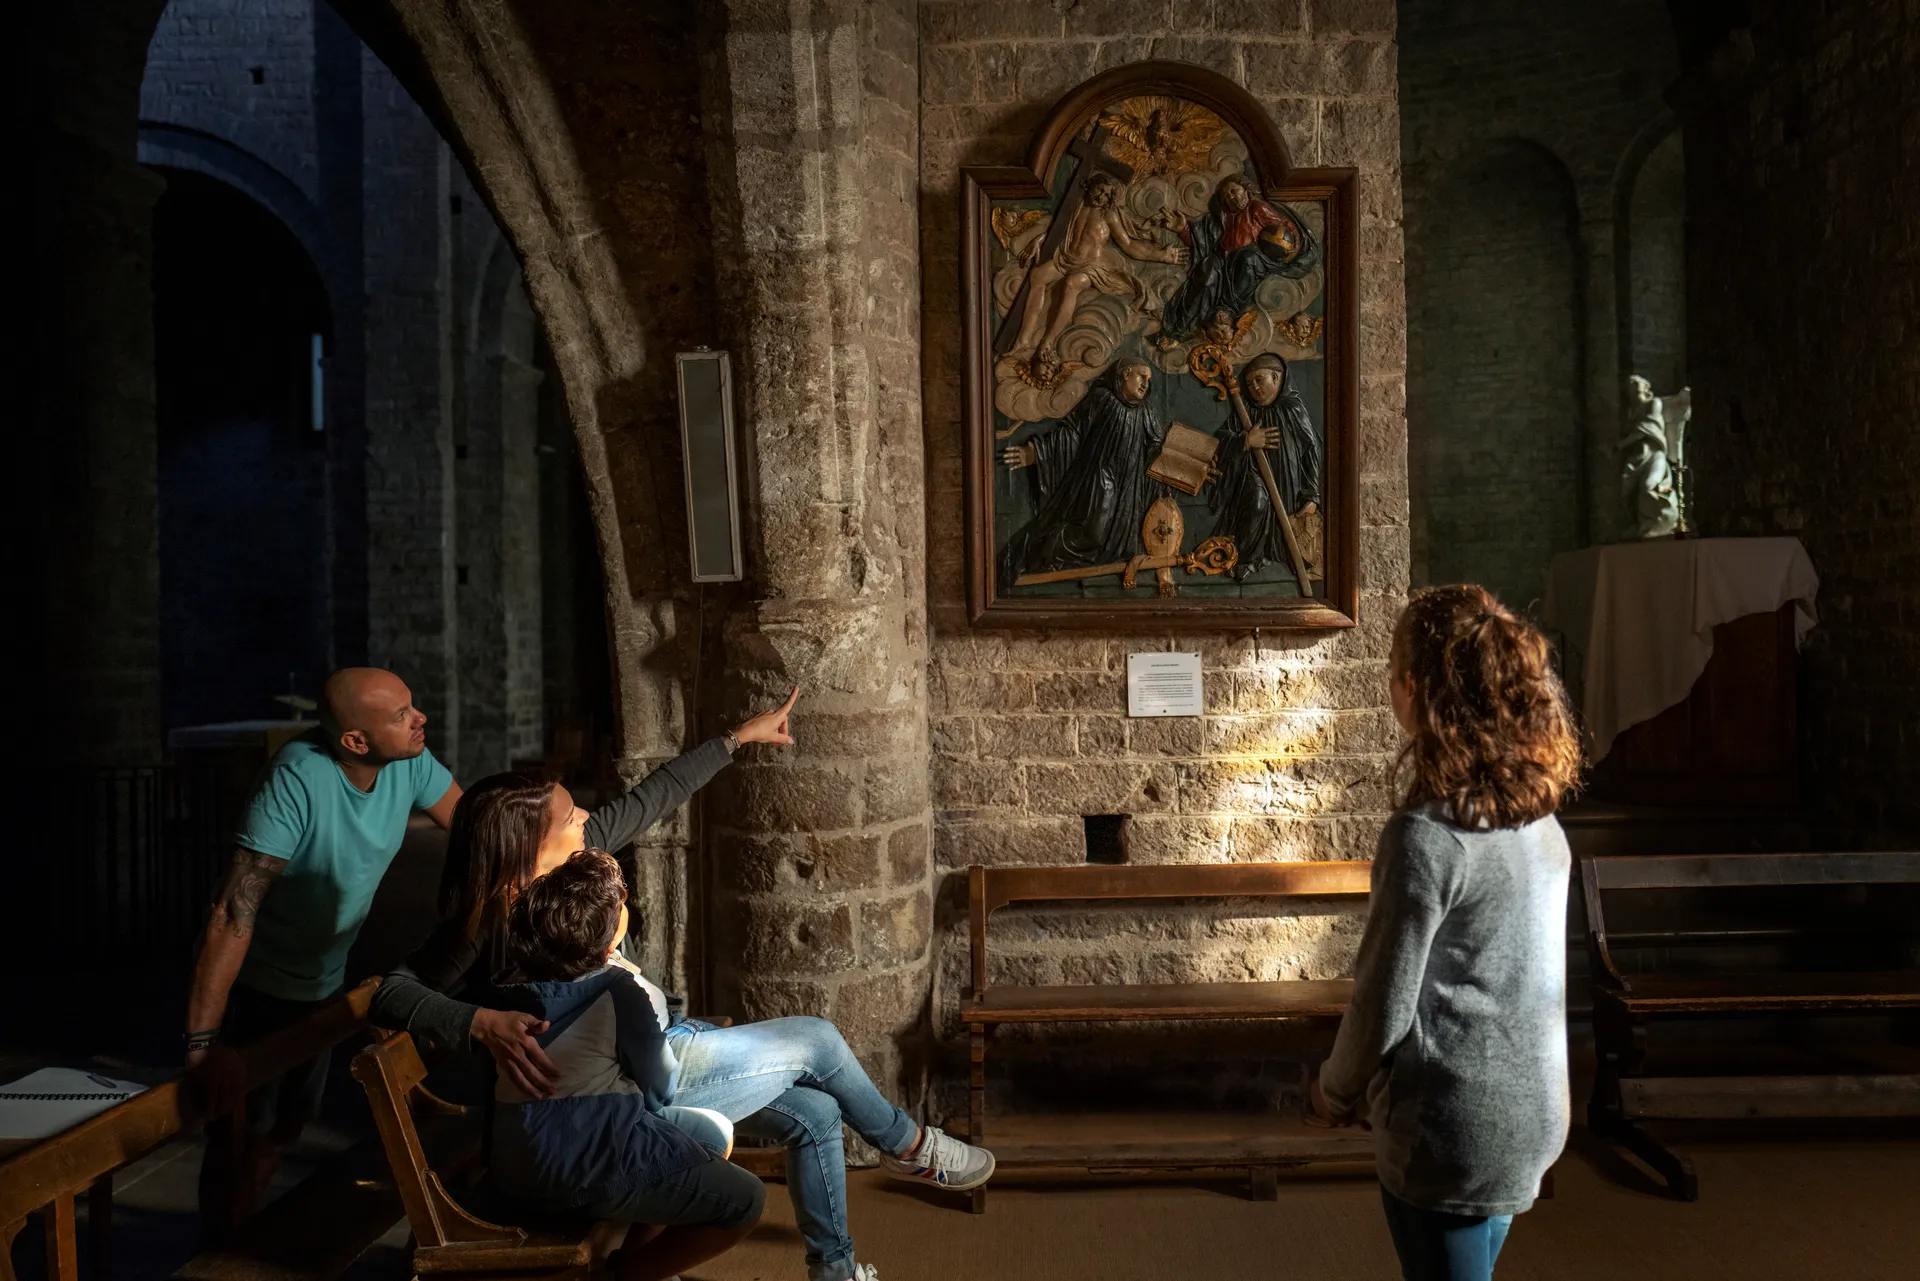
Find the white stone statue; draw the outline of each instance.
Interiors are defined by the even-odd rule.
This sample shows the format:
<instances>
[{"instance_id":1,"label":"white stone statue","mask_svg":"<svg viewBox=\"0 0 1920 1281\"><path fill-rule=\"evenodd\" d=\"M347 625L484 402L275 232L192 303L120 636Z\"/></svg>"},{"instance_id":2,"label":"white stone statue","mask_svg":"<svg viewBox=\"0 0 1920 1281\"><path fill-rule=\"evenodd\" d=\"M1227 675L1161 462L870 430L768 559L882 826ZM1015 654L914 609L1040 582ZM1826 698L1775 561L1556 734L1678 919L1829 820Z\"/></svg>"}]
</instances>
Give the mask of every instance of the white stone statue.
<instances>
[{"instance_id":1,"label":"white stone statue","mask_svg":"<svg viewBox=\"0 0 1920 1281\"><path fill-rule=\"evenodd\" d=\"M1677 529L1684 532L1684 436L1691 414L1690 391L1687 387L1668 397L1656 397L1649 380L1637 375L1627 378L1626 403L1627 429L1618 446L1621 491L1628 539L1653 539L1673 536Z\"/></svg>"}]
</instances>

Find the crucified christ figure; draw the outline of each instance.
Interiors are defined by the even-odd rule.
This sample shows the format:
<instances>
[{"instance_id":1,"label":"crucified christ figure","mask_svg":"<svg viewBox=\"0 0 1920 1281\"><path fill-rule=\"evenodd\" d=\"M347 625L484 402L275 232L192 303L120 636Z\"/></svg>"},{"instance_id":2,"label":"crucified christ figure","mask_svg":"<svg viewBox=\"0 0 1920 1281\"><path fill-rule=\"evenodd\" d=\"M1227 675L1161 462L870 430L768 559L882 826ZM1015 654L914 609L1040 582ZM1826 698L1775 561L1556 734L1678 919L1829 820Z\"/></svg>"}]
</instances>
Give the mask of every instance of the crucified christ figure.
<instances>
[{"instance_id":1,"label":"crucified christ figure","mask_svg":"<svg viewBox=\"0 0 1920 1281\"><path fill-rule=\"evenodd\" d=\"M1066 233L1052 256L1033 265L1028 282L1029 299L1012 354L1032 356L1035 367L1057 365L1056 343L1071 321L1082 295L1089 289L1106 294L1131 295L1143 311L1151 304L1141 283L1122 267L1110 263L1105 252L1110 243L1132 259L1181 265L1189 259L1185 246L1162 246L1147 238L1146 228L1121 209L1122 187L1111 175L1096 172L1085 180L1081 205L1073 212Z\"/></svg>"}]
</instances>

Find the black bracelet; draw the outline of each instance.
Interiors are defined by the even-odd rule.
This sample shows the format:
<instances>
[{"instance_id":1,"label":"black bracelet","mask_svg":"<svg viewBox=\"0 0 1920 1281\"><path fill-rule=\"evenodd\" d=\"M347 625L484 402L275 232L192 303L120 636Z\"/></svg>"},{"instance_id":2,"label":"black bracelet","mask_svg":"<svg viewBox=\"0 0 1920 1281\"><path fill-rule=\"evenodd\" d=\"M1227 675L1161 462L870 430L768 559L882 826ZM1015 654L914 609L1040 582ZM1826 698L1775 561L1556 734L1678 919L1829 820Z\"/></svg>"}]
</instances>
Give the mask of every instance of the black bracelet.
<instances>
[{"instance_id":1,"label":"black bracelet","mask_svg":"<svg viewBox=\"0 0 1920 1281\"><path fill-rule=\"evenodd\" d=\"M183 1038L189 1048L205 1048L218 1040L222 1028L216 1027L211 1029L184 1033Z\"/></svg>"}]
</instances>

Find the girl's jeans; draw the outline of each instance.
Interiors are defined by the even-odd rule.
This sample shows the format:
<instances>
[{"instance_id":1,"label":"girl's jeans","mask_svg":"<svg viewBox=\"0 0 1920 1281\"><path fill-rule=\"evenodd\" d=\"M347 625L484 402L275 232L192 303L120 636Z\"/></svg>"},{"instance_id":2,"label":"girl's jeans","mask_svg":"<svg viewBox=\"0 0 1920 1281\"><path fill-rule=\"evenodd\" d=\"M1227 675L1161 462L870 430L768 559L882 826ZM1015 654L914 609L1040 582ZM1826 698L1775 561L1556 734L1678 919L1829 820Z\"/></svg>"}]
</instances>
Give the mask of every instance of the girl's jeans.
<instances>
[{"instance_id":1,"label":"girl's jeans","mask_svg":"<svg viewBox=\"0 0 1920 1281\"><path fill-rule=\"evenodd\" d=\"M1404 1281L1491 1281L1494 1266L1508 1233L1512 1215L1485 1217L1457 1215L1415 1207L1381 1188L1388 1226L1402 1267Z\"/></svg>"},{"instance_id":2,"label":"girl's jeans","mask_svg":"<svg viewBox=\"0 0 1920 1281\"><path fill-rule=\"evenodd\" d=\"M788 1188L806 1247L810 1281L846 1281L853 1276L854 1250L848 1231L842 1122L882 1152L900 1155L916 1140L917 1122L878 1092L832 1023L814 1017L790 1017L720 1029L691 1019L672 1026L666 1035L681 1065L674 1102L680 1106L712 1108L734 1121L738 1135L776 1140L787 1146Z\"/></svg>"}]
</instances>

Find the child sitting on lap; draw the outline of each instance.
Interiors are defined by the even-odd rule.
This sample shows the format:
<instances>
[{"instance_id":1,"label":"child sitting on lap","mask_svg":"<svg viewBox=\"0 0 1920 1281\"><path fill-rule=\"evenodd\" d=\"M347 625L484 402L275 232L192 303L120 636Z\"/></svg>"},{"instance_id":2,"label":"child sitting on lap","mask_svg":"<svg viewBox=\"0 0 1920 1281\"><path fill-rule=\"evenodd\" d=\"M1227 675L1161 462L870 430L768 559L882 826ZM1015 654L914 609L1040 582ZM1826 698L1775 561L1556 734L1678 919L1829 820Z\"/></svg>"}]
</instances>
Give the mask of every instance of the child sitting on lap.
<instances>
[{"instance_id":1,"label":"child sitting on lap","mask_svg":"<svg viewBox=\"0 0 1920 1281\"><path fill-rule=\"evenodd\" d=\"M759 1220L766 1195L760 1178L728 1162L733 1128L719 1112L671 1107L678 1068L651 997L631 972L609 962L627 923L623 877L612 856L587 850L529 885L512 905L508 940L517 971L529 981L504 988L508 1004L544 1019L536 1038L561 1075L549 1099L529 1098L502 1076L497 1083L492 1175L501 1192L533 1210L664 1226L646 1246L623 1251L618 1281L658 1281L732 1248Z\"/></svg>"}]
</instances>

